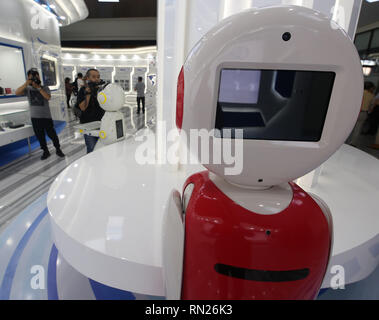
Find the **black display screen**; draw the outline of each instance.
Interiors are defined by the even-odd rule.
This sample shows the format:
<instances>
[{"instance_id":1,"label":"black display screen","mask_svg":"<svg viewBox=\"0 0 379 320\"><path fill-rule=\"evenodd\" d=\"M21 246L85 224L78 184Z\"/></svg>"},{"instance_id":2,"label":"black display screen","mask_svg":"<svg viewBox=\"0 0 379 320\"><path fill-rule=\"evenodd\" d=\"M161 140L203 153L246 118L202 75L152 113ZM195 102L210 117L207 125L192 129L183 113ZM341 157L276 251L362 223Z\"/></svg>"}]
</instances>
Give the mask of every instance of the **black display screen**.
<instances>
[{"instance_id":1,"label":"black display screen","mask_svg":"<svg viewBox=\"0 0 379 320\"><path fill-rule=\"evenodd\" d=\"M56 86L57 82L57 75L55 63L56 62L43 58L41 60L41 65L44 85L49 86Z\"/></svg>"},{"instance_id":2,"label":"black display screen","mask_svg":"<svg viewBox=\"0 0 379 320\"><path fill-rule=\"evenodd\" d=\"M226 129L244 129L244 139L297 141L320 141L329 104L335 78L335 72L279 70L221 69L215 128L221 130ZM232 138L234 134L232 130Z\"/></svg>"},{"instance_id":3,"label":"black display screen","mask_svg":"<svg viewBox=\"0 0 379 320\"><path fill-rule=\"evenodd\" d=\"M124 136L123 121L121 120L117 120L116 123L116 127L117 139L119 139L123 137Z\"/></svg>"}]
</instances>

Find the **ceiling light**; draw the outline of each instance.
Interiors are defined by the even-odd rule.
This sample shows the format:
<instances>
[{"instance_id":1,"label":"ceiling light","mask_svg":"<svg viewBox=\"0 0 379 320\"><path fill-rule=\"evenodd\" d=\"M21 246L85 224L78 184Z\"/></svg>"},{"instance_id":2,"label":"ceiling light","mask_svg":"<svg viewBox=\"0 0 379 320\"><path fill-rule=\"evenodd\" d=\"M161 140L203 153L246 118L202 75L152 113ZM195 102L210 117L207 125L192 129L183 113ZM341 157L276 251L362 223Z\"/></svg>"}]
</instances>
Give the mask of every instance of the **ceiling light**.
<instances>
[{"instance_id":1,"label":"ceiling light","mask_svg":"<svg viewBox=\"0 0 379 320\"><path fill-rule=\"evenodd\" d=\"M98 2L119 2L119 0L98 0Z\"/></svg>"},{"instance_id":2,"label":"ceiling light","mask_svg":"<svg viewBox=\"0 0 379 320\"><path fill-rule=\"evenodd\" d=\"M361 64L364 66L376 66L376 61L370 60L361 60Z\"/></svg>"}]
</instances>

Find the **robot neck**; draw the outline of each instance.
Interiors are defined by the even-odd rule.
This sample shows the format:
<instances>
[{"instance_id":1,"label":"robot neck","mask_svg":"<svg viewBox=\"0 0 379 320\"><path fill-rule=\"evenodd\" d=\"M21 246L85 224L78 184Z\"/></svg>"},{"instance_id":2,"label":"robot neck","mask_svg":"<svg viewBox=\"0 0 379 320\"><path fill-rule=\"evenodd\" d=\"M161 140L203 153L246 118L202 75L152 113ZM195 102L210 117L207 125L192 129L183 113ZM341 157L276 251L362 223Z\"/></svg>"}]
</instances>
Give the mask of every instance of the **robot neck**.
<instances>
[{"instance_id":1,"label":"robot neck","mask_svg":"<svg viewBox=\"0 0 379 320\"><path fill-rule=\"evenodd\" d=\"M269 190L273 188L273 186L261 186L263 187L256 186L252 186L240 185L229 181L225 179L226 182L238 188L247 189L255 191L260 191Z\"/></svg>"},{"instance_id":2,"label":"robot neck","mask_svg":"<svg viewBox=\"0 0 379 320\"><path fill-rule=\"evenodd\" d=\"M293 198L293 190L289 183L285 183L281 185L263 188L259 188L247 186L241 186L233 184L210 172L209 174L209 178L217 187L220 190L229 198L242 207L255 213L265 215L272 215L280 213L289 206Z\"/></svg>"}]
</instances>

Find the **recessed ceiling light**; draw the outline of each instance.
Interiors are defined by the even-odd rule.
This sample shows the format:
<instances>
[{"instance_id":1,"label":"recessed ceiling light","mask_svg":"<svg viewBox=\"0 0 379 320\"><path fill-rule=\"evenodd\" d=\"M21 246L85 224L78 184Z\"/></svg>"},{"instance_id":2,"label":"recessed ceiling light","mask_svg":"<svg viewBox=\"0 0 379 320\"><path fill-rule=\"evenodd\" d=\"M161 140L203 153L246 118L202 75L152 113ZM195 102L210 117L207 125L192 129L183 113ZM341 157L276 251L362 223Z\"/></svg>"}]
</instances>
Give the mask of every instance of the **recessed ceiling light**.
<instances>
[{"instance_id":1,"label":"recessed ceiling light","mask_svg":"<svg viewBox=\"0 0 379 320\"><path fill-rule=\"evenodd\" d=\"M119 0L98 0L98 2L119 2Z\"/></svg>"}]
</instances>

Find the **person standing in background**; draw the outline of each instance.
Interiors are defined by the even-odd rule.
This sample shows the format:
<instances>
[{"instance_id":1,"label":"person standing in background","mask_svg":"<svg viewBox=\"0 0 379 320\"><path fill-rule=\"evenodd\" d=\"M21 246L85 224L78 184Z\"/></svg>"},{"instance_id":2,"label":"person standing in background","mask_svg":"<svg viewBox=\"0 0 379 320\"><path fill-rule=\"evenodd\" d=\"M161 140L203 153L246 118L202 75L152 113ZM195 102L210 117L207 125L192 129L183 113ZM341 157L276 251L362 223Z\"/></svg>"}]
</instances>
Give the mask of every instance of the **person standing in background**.
<instances>
[{"instance_id":1,"label":"person standing in background","mask_svg":"<svg viewBox=\"0 0 379 320\"><path fill-rule=\"evenodd\" d=\"M377 127L378 129L379 121L379 88L376 93L377 93L372 102L370 106L370 110L369 111L370 113L374 113L376 116L375 115L376 121L376 129ZM369 147L375 149L379 149L379 130L377 129L376 138L375 142Z\"/></svg>"},{"instance_id":2,"label":"person standing in background","mask_svg":"<svg viewBox=\"0 0 379 320\"><path fill-rule=\"evenodd\" d=\"M85 84L85 82L83 78L83 74L82 73L78 73L76 78L72 85L73 89L73 92L75 96L77 96L79 91Z\"/></svg>"},{"instance_id":3,"label":"person standing in background","mask_svg":"<svg viewBox=\"0 0 379 320\"><path fill-rule=\"evenodd\" d=\"M78 91L84 86L85 86L85 82L83 78L83 74L82 73L78 73L78 77L77 81Z\"/></svg>"},{"instance_id":4,"label":"person standing in background","mask_svg":"<svg viewBox=\"0 0 379 320\"><path fill-rule=\"evenodd\" d=\"M375 86L372 82L366 81L364 84L364 90L363 97L360 114L359 115L355 126L348 140L348 143L354 146L356 146L358 142L359 137L362 131L363 126L368 117L369 108L374 98Z\"/></svg>"},{"instance_id":5,"label":"person standing in background","mask_svg":"<svg viewBox=\"0 0 379 320\"><path fill-rule=\"evenodd\" d=\"M22 96L26 94L29 100L31 119L33 129L43 151L43 155L41 156L41 160L47 159L50 155L50 153L47 146L45 132L53 142L54 146L56 149L56 154L60 157L65 157L60 147L59 139L55 130L49 106L49 101L51 98L49 86L41 86L40 76L37 69L30 69L27 73L28 80L20 87L16 91L16 95Z\"/></svg>"},{"instance_id":6,"label":"person standing in background","mask_svg":"<svg viewBox=\"0 0 379 320\"><path fill-rule=\"evenodd\" d=\"M138 107L137 110L137 114L141 113L140 112L140 105L142 101L142 110L144 114L145 112L145 84L143 83L143 79L142 77L138 77L138 83L135 85L134 90L137 91L137 103Z\"/></svg>"},{"instance_id":7,"label":"person standing in background","mask_svg":"<svg viewBox=\"0 0 379 320\"><path fill-rule=\"evenodd\" d=\"M65 89L67 100L67 105L69 109L70 107L70 100L73 89L73 87L71 83L70 82L71 79L67 77L66 79L65 77Z\"/></svg>"}]
</instances>

